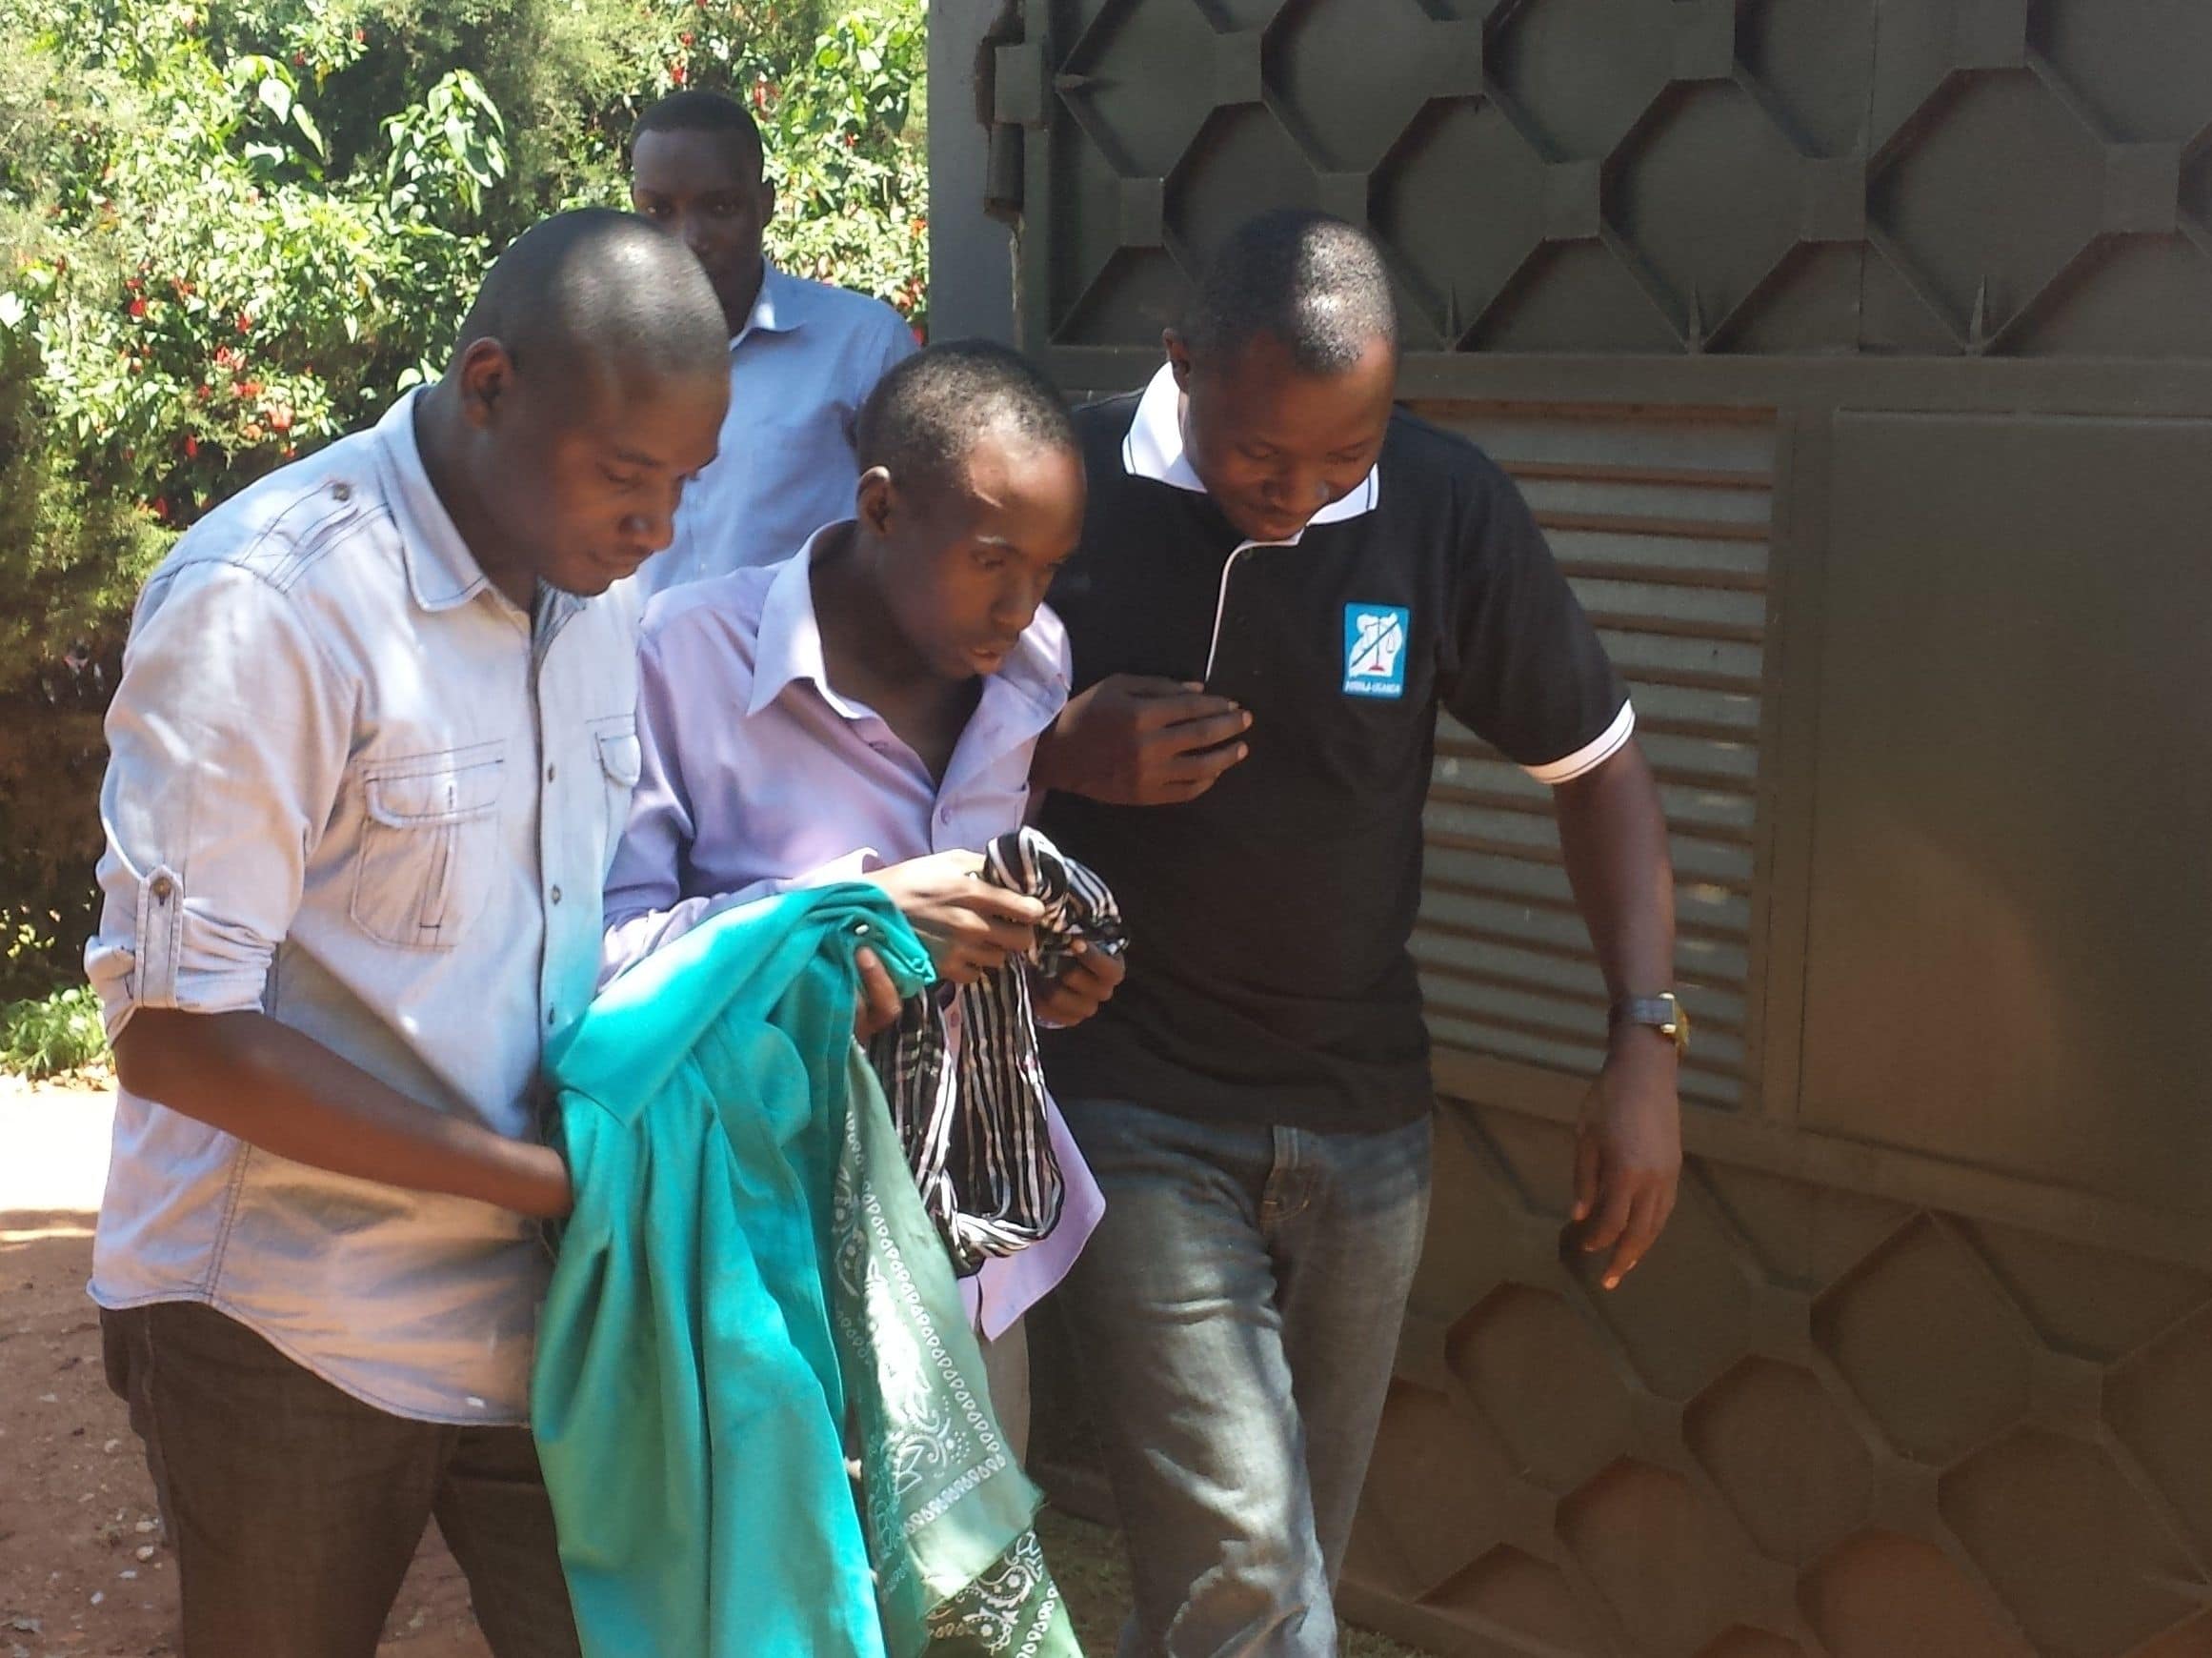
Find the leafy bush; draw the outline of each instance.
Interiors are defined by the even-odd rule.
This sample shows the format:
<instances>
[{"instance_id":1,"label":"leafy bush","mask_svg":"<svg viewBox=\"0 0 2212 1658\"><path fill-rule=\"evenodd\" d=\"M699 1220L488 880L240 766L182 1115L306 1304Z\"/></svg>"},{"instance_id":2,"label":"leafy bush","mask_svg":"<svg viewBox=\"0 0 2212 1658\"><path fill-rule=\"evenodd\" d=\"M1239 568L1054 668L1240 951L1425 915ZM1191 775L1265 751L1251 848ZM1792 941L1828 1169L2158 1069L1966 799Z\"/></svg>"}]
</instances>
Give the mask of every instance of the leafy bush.
<instances>
[{"instance_id":1,"label":"leafy bush","mask_svg":"<svg viewBox=\"0 0 2212 1658\"><path fill-rule=\"evenodd\" d=\"M0 0L0 783L22 782L21 715L98 709L135 591L177 533L216 502L291 456L374 419L398 391L440 370L464 308L494 252L542 214L565 204L624 202L622 144L641 109L674 87L714 87L746 99L762 124L780 202L769 247L783 267L875 294L926 319L925 3L912 0ZM98 772L73 736L66 775L33 800L0 787L0 928L31 923L41 944L10 946L2 977L16 986L69 978L90 914L89 872L80 859Z\"/></svg>"},{"instance_id":2,"label":"leafy bush","mask_svg":"<svg viewBox=\"0 0 2212 1658\"><path fill-rule=\"evenodd\" d=\"M217 60L195 34L196 12L183 0L157 0L134 10L131 27L89 28L93 13L63 8L46 30L32 28L19 0L0 0L0 42L19 66L8 90L44 123L46 162L67 154L73 164L40 181L13 176L12 269L0 298L0 418L9 434L10 495L0 579L30 601L0 610L0 661L38 663L87 631L112 631L137 583L176 527L283 459L371 418L403 382L437 361L490 251L480 220L484 191L504 172L499 114L473 78L458 71L380 123L380 153L337 177L301 71L266 53Z\"/></svg>"},{"instance_id":3,"label":"leafy bush","mask_svg":"<svg viewBox=\"0 0 2212 1658\"><path fill-rule=\"evenodd\" d=\"M768 236L773 255L783 269L869 293L896 306L918 327L926 326L927 213L926 131L921 116L927 52L923 8L910 0L877 0L846 8L800 52L750 26L742 10L688 8L699 21L664 48L671 83L726 91L748 101L762 126L779 206Z\"/></svg>"},{"instance_id":4,"label":"leafy bush","mask_svg":"<svg viewBox=\"0 0 2212 1658\"><path fill-rule=\"evenodd\" d=\"M562 203L623 199L621 140L643 106L674 86L718 86L749 100L763 123L782 204L770 244L787 267L890 298L920 321L926 293L926 168L916 118L926 57L921 0L862 0L824 21L825 6L646 0L0 0L0 661L16 666L50 658L84 633L113 630L144 573L176 529L282 459L372 419L400 389L441 368L460 314L493 253L528 223Z\"/></svg>"},{"instance_id":5,"label":"leafy bush","mask_svg":"<svg viewBox=\"0 0 2212 1658\"><path fill-rule=\"evenodd\" d=\"M34 1000L24 1000L0 1006L0 1070L35 1080L85 1070L106 1062L108 1052L99 1002L89 986L75 985Z\"/></svg>"}]
</instances>

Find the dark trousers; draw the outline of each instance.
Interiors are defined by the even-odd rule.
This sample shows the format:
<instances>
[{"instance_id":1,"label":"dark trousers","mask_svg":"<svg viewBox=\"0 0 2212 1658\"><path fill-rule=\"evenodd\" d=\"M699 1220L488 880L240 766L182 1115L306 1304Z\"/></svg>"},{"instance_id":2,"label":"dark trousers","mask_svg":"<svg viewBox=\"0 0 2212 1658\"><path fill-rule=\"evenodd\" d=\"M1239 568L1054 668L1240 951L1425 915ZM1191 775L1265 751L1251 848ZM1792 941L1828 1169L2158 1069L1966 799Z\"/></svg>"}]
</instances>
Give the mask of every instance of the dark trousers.
<instances>
[{"instance_id":1,"label":"dark trousers","mask_svg":"<svg viewBox=\"0 0 2212 1658\"><path fill-rule=\"evenodd\" d=\"M469 1582L478 1621L497 1658L573 1658L579 1651L546 1492L528 1428L447 1426L390 1416L313 1376L236 1321L199 1304L169 1303L101 1314L108 1381L127 1402L147 1454L181 1582L183 1658L373 1658L381 1628L429 1521L433 1515Z\"/></svg>"}]
</instances>

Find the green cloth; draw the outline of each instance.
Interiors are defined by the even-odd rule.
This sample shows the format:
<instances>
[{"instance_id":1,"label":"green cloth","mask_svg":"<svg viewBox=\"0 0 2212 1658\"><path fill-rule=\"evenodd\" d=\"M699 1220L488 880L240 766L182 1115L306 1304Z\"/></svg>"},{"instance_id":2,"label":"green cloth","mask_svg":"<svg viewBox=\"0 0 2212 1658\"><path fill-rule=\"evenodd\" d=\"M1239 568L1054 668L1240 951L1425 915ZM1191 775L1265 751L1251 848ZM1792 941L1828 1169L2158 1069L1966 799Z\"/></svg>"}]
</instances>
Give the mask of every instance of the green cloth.
<instances>
[{"instance_id":1,"label":"green cloth","mask_svg":"<svg viewBox=\"0 0 2212 1658\"><path fill-rule=\"evenodd\" d=\"M999 1433L953 1271L915 1189L878 1083L852 1040L857 945L874 946L905 994L930 981L928 956L878 888L852 883L789 894L720 915L620 977L551 1051L556 1127L576 1188L539 1328L532 1414L587 1658L748 1658L829 1654L1080 1656L1032 1528L1038 1499ZM856 1505L843 1452L849 1400L860 1430L866 1505Z\"/></svg>"}]
</instances>

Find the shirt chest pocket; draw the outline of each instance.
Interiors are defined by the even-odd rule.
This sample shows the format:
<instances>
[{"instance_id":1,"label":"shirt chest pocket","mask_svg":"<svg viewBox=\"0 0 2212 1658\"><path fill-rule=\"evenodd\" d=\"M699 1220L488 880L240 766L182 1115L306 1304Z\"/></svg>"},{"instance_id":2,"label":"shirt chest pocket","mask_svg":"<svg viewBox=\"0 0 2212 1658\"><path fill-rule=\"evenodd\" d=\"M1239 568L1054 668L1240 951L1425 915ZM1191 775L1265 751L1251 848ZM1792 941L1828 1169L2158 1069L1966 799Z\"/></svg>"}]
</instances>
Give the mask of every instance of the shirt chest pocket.
<instances>
[{"instance_id":1,"label":"shirt chest pocket","mask_svg":"<svg viewBox=\"0 0 2212 1658\"><path fill-rule=\"evenodd\" d=\"M633 792L641 775L641 749L633 716L624 716L598 724L593 733L605 799L606 836L602 867L609 864L626 828Z\"/></svg>"},{"instance_id":2,"label":"shirt chest pocket","mask_svg":"<svg viewBox=\"0 0 2212 1658\"><path fill-rule=\"evenodd\" d=\"M504 780L503 744L493 743L371 766L363 775L365 819L351 909L354 922L378 941L404 948L448 951L458 944L482 910L496 879L500 800Z\"/></svg>"}]
</instances>

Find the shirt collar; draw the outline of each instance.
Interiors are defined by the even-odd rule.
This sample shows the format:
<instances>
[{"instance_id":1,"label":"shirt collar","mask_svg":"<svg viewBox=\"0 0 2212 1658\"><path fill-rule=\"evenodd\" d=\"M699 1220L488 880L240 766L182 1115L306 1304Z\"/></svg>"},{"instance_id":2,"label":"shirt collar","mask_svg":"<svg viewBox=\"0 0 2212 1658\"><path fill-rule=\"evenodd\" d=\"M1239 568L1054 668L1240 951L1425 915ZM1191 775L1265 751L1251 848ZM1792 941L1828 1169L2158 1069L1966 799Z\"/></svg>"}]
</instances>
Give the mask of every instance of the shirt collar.
<instances>
[{"instance_id":1,"label":"shirt collar","mask_svg":"<svg viewBox=\"0 0 2212 1658\"><path fill-rule=\"evenodd\" d=\"M761 285L744 328L730 342L733 351L754 333L782 334L797 331L805 322L798 279L786 275L764 258Z\"/></svg>"},{"instance_id":2,"label":"shirt collar","mask_svg":"<svg viewBox=\"0 0 2212 1658\"><path fill-rule=\"evenodd\" d=\"M1192 493L1206 494L1206 488L1190 462L1185 449L1182 427L1184 397L1176 383L1172 365L1162 364L1143 393L1122 450L1126 473ZM1355 518L1376 510L1379 500L1379 461L1348 495L1320 509L1308 520L1309 525L1330 524ZM1302 536L1302 531L1280 544L1295 545Z\"/></svg>"},{"instance_id":3,"label":"shirt collar","mask_svg":"<svg viewBox=\"0 0 2212 1658\"><path fill-rule=\"evenodd\" d=\"M428 476L417 443L413 416L419 388L398 398L374 428L385 500L397 527L411 594L418 607L432 613L454 608L472 599L490 582L453 523Z\"/></svg>"},{"instance_id":4,"label":"shirt collar","mask_svg":"<svg viewBox=\"0 0 2212 1658\"><path fill-rule=\"evenodd\" d=\"M849 721L874 718L873 711L838 694L830 683L811 583L811 567L818 548L830 537L850 527L850 519L816 530L799 553L777 566L761 606L752 693L747 705L748 718L761 713L791 682L809 680L836 713ZM1041 635L1048 615L1042 611L1019 637L1005 663L985 683L987 696L996 683L1041 706L1056 710L1070 690L1056 653Z\"/></svg>"}]
</instances>

